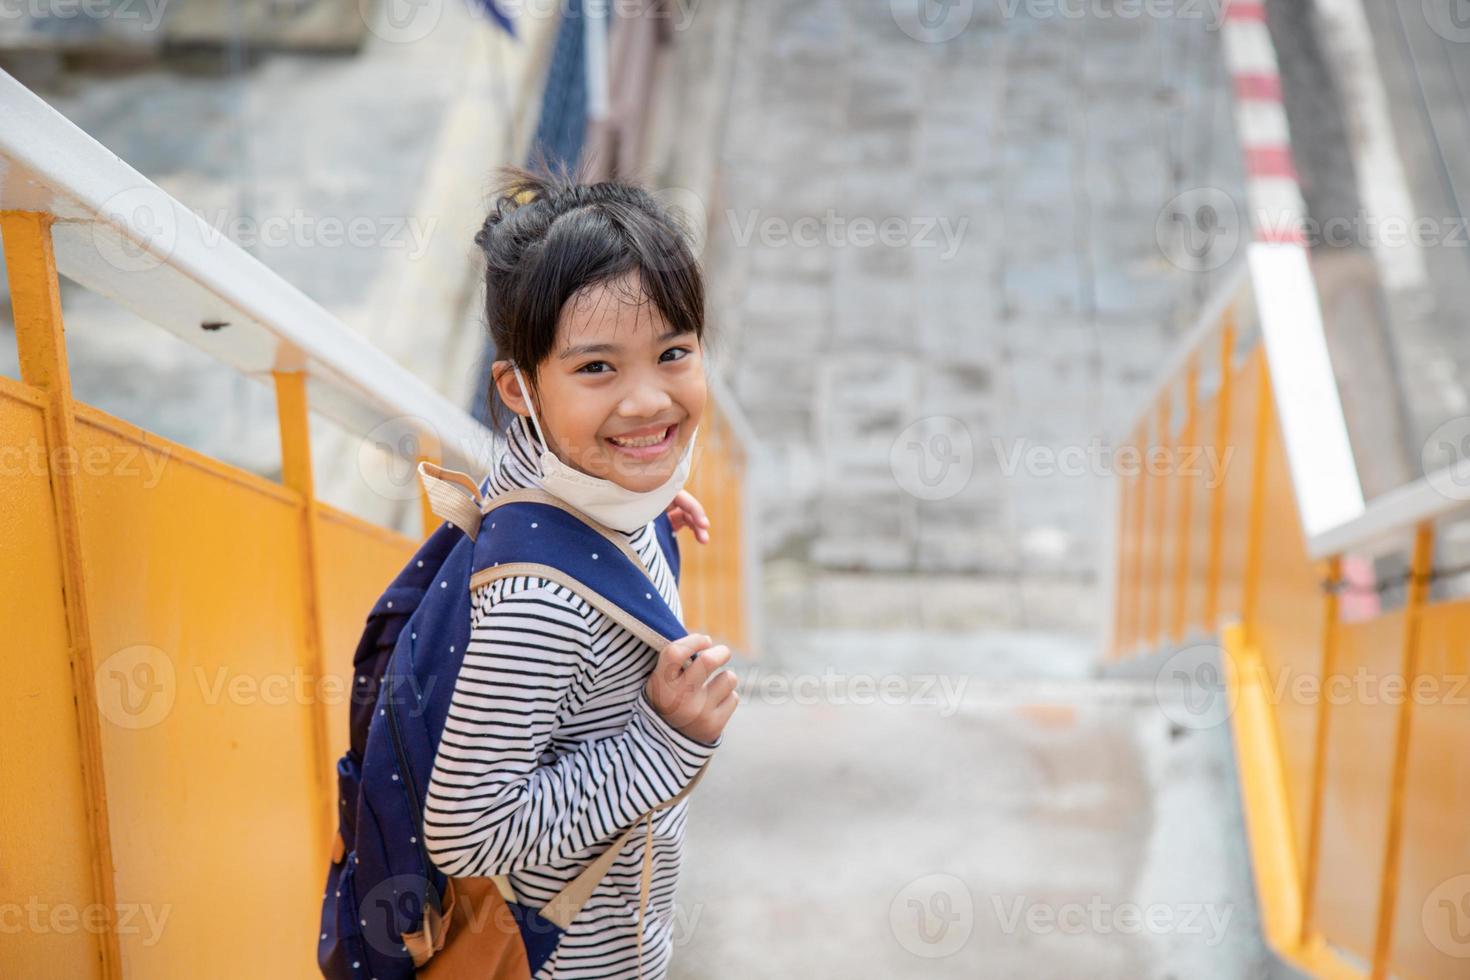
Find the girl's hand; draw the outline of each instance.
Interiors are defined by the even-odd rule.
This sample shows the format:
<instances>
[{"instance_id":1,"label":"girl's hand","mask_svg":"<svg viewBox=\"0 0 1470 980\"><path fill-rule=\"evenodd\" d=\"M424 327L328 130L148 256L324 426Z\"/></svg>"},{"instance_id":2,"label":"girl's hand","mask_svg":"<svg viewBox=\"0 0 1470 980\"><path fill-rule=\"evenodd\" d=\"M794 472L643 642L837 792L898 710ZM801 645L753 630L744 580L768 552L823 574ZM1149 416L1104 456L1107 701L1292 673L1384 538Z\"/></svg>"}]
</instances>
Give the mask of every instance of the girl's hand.
<instances>
[{"instance_id":1,"label":"girl's hand","mask_svg":"<svg viewBox=\"0 0 1470 980\"><path fill-rule=\"evenodd\" d=\"M656 711L674 728L689 738L707 745L715 742L738 704L737 679L730 670L722 670L710 680L710 675L730 659L732 653L726 645L713 646L709 635L691 634L663 648L646 686L647 694Z\"/></svg>"},{"instance_id":2,"label":"girl's hand","mask_svg":"<svg viewBox=\"0 0 1470 980\"><path fill-rule=\"evenodd\" d=\"M670 519L675 532L686 527L693 531L697 541L702 544L707 544L709 540L709 529L710 523L700 502L688 491L680 490L666 512Z\"/></svg>"}]
</instances>

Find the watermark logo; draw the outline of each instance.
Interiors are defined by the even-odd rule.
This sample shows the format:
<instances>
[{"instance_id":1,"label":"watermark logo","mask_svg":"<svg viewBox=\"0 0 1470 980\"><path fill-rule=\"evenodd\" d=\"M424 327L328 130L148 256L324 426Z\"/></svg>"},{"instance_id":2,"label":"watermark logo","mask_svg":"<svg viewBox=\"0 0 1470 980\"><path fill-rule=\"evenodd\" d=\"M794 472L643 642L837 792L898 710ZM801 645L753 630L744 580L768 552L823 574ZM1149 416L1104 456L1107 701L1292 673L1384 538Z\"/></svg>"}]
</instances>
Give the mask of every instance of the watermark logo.
<instances>
[{"instance_id":1,"label":"watermark logo","mask_svg":"<svg viewBox=\"0 0 1470 980\"><path fill-rule=\"evenodd\" d=\"M968 428L958 419L951 416L931 416L916 421L901 432L890 448L889 460L891 472L899 486L910 495L922 500L942 500L955 496L968 485L974 468L974 445Z\"/></svg>"},{"instance_id":2,"label":"watermark logo","mask_svg":"<svg viewBox=\"0 0 1470 980\"><path fill-rule=\"evenodd\" d=\"M417 470L419 458L440 459L440 444L435 427L429 419L417 416L398 416L379 423L364 435L358 445L358 469L364 483L375 493L386 500L409 501L419 498L421 483Z\"/></svg>"},{"instance_id":3,"label":"watermark logo","mask_svg":"<svg viewBox=\"0 0 1470 980\"><path fill-rule=\"evenodd\" d=\"M1202 479L1207 489L1215 489L1223 483L1235 450L1233 445L1222 451L1216 446L1153 446L1145 450L1129 445L1112 447L1095 437L1086 445L1053 446L1033 443L1023 437L1009 443L995 436L992 446L1003 476L1010 478L1023 473L1035 477L1095 477L1176 476Z\"/></svg>"},{"instance_id":4,"label":"watermark logo","mask_svg":"<svg viewBox=\"0 0 1470 980\"><path fill-rule=\"evenodd\" d=\"M149 728L163 721L172 709L177 693L177 679L173 661L162 649L141 643L119 650L108 657L96 667L94 678L99 710L106 719L121 728L133 730Z\"/></svg>"},{"instance_id":5,"label":"watermark logo","mask_svg":"<svg viewBox=\"0 0 1470 980\"><path fill-rule=\"evenodd\" d=\"M913 39L925 43L942 43L958 37L969 25L975 13L975 0L890 0L890 11L895 23L904 34Z\"/></svg>"},{"instance_id":6,"label":"watermark logo","mask_svg":"<svg viewBox=\"0 0 1470 980\"><path fill-rule=\"evenodd\" d=\"M658 271L675 271L689 264L690 259L697 263L706 250L709 234L709 214L707 204L701 196L691 189L680 187L664 187L652 192L653 197L663 208L678 230L689 250L688 256L676 251L651 256L650 264Z\"/></svg>"},{"instance_id":7,"label":"watermark logo","mask_svg":"<svg viewBox=\"0 0 1470 980\"><path fill-rule=\"evenodd\" d=\"M1421 908L1421 923L1426 937L1435 948L1446 955L1457 958L1470 958L1470 874L1462 874L1443 881L1428 894Z\"/></svg>"},{"instance_id":8,"label":"watermark logo","mask_svg":"<svg viewBox=\"0 0 1470 980\"><path fill-rule=\"evenodd\" d=\"M1470 0L1422 0L1423 15L1430 28L1438 35L1448 41L1456 43L1470 42Z\"/></svg>"},{"instance_id":9,"label":"watermark logo","mask_svg":"<svg viewBox=\"0 0 1470 980\"><path fill-rule=\"evenodd\" d=\"M934 707L942 718L952 717L960 710L971 676L962 674L956 675L933 673L875 675L840 673L828 665L820 675L808 672L764 672L756 665L752 665L742 674L737 688L743 701L754 699L773 705L793 704L798 705L866 706L874 705Z\"/></svg>"},{"instance_id":10,"label":"watermark logo","mask_svg":"<svg viewBox=\"0 0 1470 980\"><path fill-rule=\"evenodd\" d=\"M171 904L157 905L146 903L120 902L111 908L98 902L79 905L71 903L48 903L35 896L31 896L24 902L0 902L0 935L16 935L27 933L34 935L73 935L80 933L98 935L113 932L121 936L136 937L136 943L146 948L154 946L160 941L173 908Z\"/></svg>"},{"instance_id":11,"label":"watermark logo","mask_svg":"<svg viewBox=\"0 0 1470 980\"><path fill-rule=\"evenodd\" d=\"M1234 256L1241 242L1243 231L1241 215L1232 198L1222 188L1202 187L1185 191L1168 201L1157 217L1155 231L1157 243L1163 255L1172 265L1189 272L1208 272L1222 267Z\"/></svg>"},{"instance_id":12,"label":"watermark logo","mask_svg":"<svg viewBox=\"0 0 1470 980\"><path fill-rule=\"evenodd\" d=\"M1155 678L1155 700L1164 716L1180 728L1195 730L1207 729L1219 725L1228 719L1235 708L1236 694L1224 680L1224 659L1230 654L1222 648L1209 644L1199 644L1182 649L1170 656L1161 666Z\"/></svg>"},{"instance_id":13,"label":"watermark logo","mask_svg":"<svg viewBox=\"0 0 1470 980\"><path fill-rule=\"evenodd\" d=\"M358 0L359 13L370 32L381 39L391 43L414 43L427 37L437 26L443 14L443 0Z\"/></svg>"},{"instance_id":14,"label":"watermark logo","mask_svg":"<svg viewBox=\"0 0 1470 980\"><path fill-rule=\"evenodd\" d=\"M1033 901L1023 895L1008 900L996 894L991 901L1002 932L1008 935L1021 931L1034 935L1169 935L1202 936L1204 946L1214 947L1224 940L1234 911L1233 905L1194 902L1164 903L1109 902L1094 894L1087 902L1048 903Z\"/></svg>"},{"instance_id":15,"label":"watermark logo","mask_svg":"<svg viewBox=\"0 0 1470 980\"><path fill-rule=\"evenodd\" d=\"M776 214L765 214L758 208L741 213L735 209L726 209L725 216L733 242L742 249L754 242L769 248L866 248L881 246L887 248L940 249L939 260L952 260L962 246L970 223L969 216L931 215L845 215L830 207L821 214L804 215L793 218Z\"/></svg>"},{"instance_id":16,"label":"watermark logo","mask_svg":"<svg viewBox=\"0 0 1470 980\"><path fill-rule=\"evenodd\" d=\"M148 271L165 263L173 253L179 237L179 217L176 203L157 186L150 184L123 190L109 197L98 210L102 220L91 223L91 230L94 248L107 264L123 272ZM117 226L126 227L132 235L125 236L118 233Z\"/></svg>"},{"instance_id":17,"label":"watermark logo","mask_svg":"<svg viewBox=\"0 0 1470 980\"><path fill-rule=\"evenodd\" d=\"M1447 421L1432 431L1421 448L1421 461L1427 481L1440 494L1451 500L1470 500L1470 416L1461 416Z\"/></svg>"},{"instance_id":18,"label":"watermark logo","mask_svg":"<svg viewBox=\"0 0 1470 980\"><path fill-rule=\"evenodd\" d=\"M889 910L890 928L896 940L908 952L923 958L940 958L952 955L964 947L972 934L974 923L974 901L967 884L952 874L934 873L909 881L894 897Z\"/></svg>"},{"instance_id":19,"label":"watermark logo","mask_svg":"<svg viewBox=\"0 0 1470 980\"><path fill-rule=\"evenodd\" d=\"M1224 6L1229 0L996 0L1004 19L1023 17L1029 20L1053 20L1057 19L1102 21L1117 20L1159 20L1206 21L1206 30L1215 30L1221 25Z\"/></svg>"}]
</instances>

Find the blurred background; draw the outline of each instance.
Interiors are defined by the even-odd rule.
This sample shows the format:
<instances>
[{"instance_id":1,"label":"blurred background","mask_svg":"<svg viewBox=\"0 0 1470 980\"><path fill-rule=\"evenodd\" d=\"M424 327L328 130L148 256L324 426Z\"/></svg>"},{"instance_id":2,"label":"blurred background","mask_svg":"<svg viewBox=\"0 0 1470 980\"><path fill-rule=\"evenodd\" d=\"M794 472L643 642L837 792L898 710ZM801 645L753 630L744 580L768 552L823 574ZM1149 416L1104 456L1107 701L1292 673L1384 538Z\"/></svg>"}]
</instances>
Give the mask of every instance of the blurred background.
<instances>
[{"instance_id":1,"label":"blurred background","mask_svg":"<svg viewBox=\"0 0 1470 980\"><path fill-rule=\"evenodd\" d=\"M1296 497L1287 539L1311 586L1351 582L1363 618L1395 614L1379 675L1415 670L1410 535L1325 567L1302 482L1341 430L1361 509L1470 456L1470 235L1470 5L1463 0L32 0L0 11L0 69L226 239L474 419L486 421L482 260L471 240L491 202L495 167L544 155L598 178L643 181L685 221L708 278L711 367L727 452L740 456L741 500L718 509L716 528L742 534L741 711L691 812L671 976L1250 977L1331 971L1297 949L1328 949L1349 975L1470 976L1470 883L1410 894L1414 813L1384 808L1422 777L1442 788L1425 814L1435 889L1470 872L1464 763L1417 774L1411 720L1386 709L1330 730L1316 700L1299 701L1316 728L1273 723L1284 772L1250 775L1232 720L1182 710L1161 664L1194 647L1220 660L1225 608L1145 630L1118 595L1146 549L1121 450L1147 448L1161 390L1163 443L1199 450L1207 490L1226 483L1225 445L1193 427L1256 342L1243 320L1213 380L1201 360L1231 302L1256 299L1280 418L1290 418L1295 328L1326 342L1334 399L1305 396L1339 428L1285 430ZM284 478L275 391L112 297L60 280L73 396L159 436L271 481ZM372 437L312 416L315 492L332 507L411 537L420 531L411 475L396 428ZM1294 848L1288 940L1277 937L1249 786L1283 783ZM1306 252L1308 306L1268 309L1262 246ZM1454 600L1467 543L1451 520L1436 524L1434 598ZM1313 593L1289 618L1327 625L1308 645L1320 657L1341 611ZM1221 505L1210 561L1262 527ZM1235 689L1191 659L1180 697L1235 698ZM0 375L22 379L9 301L0 313ZM1276 586L1270 533L1248 549L1268 605ZM1186 568L1187 494L1159 546ZM1358 749L1378 776L1350 779ZM1290 673L1265 646L1267 675ZM1297 773L1295 743L1316 760Z\"/></svg>"}]
</instances>

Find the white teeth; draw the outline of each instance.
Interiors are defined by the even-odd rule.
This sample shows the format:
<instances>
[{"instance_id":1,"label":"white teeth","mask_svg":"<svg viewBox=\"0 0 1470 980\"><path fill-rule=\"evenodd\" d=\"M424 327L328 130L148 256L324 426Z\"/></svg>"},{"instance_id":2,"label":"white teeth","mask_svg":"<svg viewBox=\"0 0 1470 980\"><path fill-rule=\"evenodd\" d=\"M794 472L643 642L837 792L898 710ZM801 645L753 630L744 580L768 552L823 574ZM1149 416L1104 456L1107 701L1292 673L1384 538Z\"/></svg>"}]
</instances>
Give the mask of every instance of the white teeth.
<instances>
[{"instance_id":1,"label":"white teeth","mask_svg":"<svg viewBox=\"0 0 1470 980\"><path fill-rule=\"evenodd\" d=\"M659 444L666 438L668 431L667 429L661 434L635 438L626 438L610 437L611 441L618 445L630 448L644 448Z\"/></svg>"}]
</instances>

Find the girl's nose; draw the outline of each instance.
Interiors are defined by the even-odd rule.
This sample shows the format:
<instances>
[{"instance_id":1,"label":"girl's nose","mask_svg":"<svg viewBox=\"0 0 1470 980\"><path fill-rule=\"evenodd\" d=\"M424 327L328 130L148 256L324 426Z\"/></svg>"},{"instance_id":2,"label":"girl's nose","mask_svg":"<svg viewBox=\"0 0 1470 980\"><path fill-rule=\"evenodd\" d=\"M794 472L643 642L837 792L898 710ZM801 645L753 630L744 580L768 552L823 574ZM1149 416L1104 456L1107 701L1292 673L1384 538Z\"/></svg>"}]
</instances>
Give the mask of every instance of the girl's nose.
<instances>
[{"instance_id":1,"label":"girl's nose","mask_svg":"<svg viewBox=\"0 0 1470 980\"><path fill-rule=\"evenodd\" d=\"M661 386L649 383L637 383L620 402L618 410L620 415L630 418L649 418L664 412L672 403L672 399L666 390Z\"/></svg>"}]
</instances>

